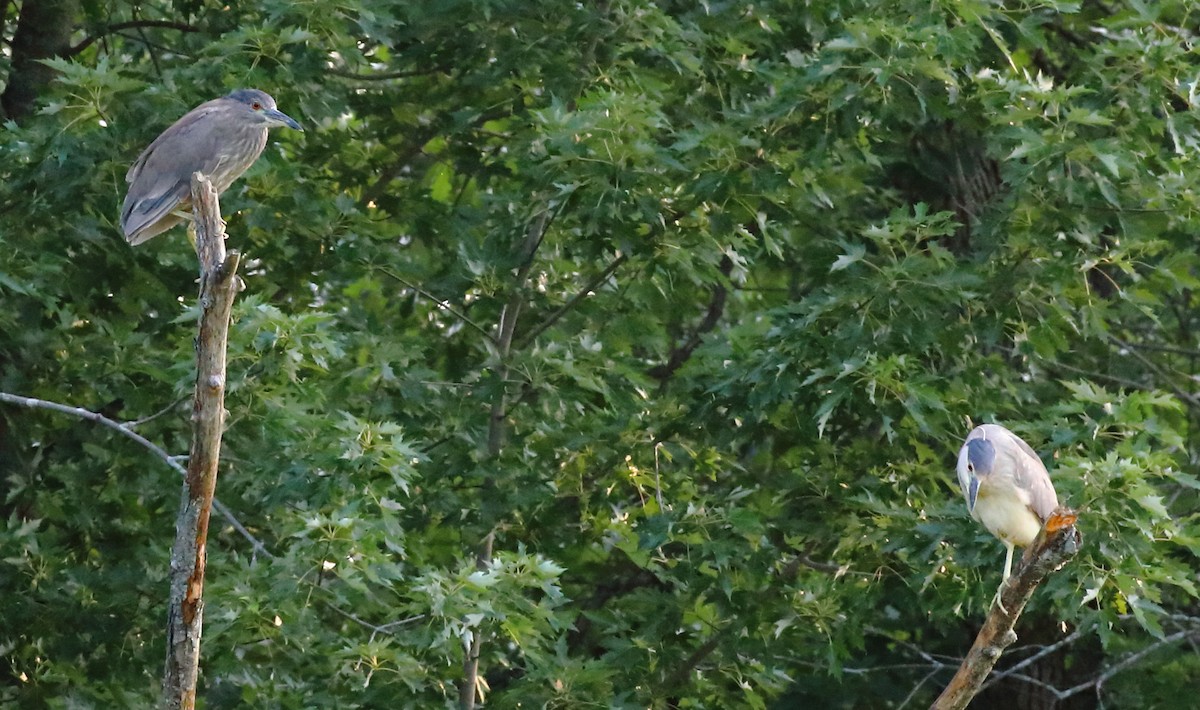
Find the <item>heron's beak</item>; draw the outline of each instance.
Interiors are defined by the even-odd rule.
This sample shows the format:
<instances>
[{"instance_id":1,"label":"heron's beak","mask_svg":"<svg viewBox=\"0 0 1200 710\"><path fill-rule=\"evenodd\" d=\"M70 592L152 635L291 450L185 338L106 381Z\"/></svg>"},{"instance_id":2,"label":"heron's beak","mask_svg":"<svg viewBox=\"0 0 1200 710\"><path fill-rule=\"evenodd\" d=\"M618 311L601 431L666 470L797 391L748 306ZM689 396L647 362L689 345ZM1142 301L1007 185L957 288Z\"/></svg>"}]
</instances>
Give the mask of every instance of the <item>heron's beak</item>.
<instances>
[{"instance_id":1,"label":"heron's beak","mask_svg":"<svg viewBox=\"0 0 1200 710\"><path fill-rule=\"evenodd\" d=\"M289 116L276 109L263 109L260 113L270 124L284 126L300 131L304 131L300 124Z\"/></svg>"},{"instance_id":2,"label":"heron's beak","mask_svg":"<svg viewBox=\"0 0 1200 710\"><path fill-rule=\"evenodd\" d=\"M968 491L968 506L969 512L973 512L975 507L979 488L979 479L973 475L972 475L969 482Z\"/></svg>"}]
</instances>

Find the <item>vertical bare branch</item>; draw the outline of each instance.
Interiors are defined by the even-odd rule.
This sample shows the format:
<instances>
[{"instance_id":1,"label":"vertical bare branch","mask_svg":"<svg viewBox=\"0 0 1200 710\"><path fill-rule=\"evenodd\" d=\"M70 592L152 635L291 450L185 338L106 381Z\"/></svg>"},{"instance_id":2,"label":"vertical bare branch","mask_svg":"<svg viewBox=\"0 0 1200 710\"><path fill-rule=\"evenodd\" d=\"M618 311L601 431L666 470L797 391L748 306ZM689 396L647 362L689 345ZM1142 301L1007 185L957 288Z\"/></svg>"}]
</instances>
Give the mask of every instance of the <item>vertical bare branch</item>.
<instances>
[{"instance_id":1,"label":"vertical bare branch","mask_svg":"<svg viewBox=\"0 0 1200 710\"><path fill-rule=\"evenodd\" d=\"M206 564L206 547L209 518L213 502L225 415L226 349L232 303L240 282L236 275L240 257L236 251L226 254L217 193L205 176L195 173L191 182L200 272L200 303L202 311L197 342L197 374L193 410L193 438L171 560L167 658L164 676L165 706L171 709L193 710L195 706L203 612L203 588Z\"/></svg>"}]
</instances>

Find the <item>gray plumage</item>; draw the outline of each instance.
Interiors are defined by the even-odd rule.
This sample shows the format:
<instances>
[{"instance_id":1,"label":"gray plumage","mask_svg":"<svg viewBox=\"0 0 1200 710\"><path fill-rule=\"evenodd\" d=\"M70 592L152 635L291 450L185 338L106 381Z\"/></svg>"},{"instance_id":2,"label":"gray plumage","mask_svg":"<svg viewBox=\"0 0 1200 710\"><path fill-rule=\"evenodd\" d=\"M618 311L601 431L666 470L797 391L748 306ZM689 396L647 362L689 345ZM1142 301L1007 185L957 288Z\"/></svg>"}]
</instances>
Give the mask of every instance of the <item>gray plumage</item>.
<instances>
[{"instance_id":1,"label":"gray plumage","mask_svg":"<svg viewBox=\"0 0 1200 710\"><path fill-rule=\"evenodd\" d=\"M1003 579L1007 580L1010 574L1014 546L1027 546L1033 542L1044 523L1058 506L1057 496L1046 468L1034 450L1025 442L1002 425L986 424L975 428L967 437L959 453L957 475L970 515L1004 543L1007 551Z\"/></svg>"},{"instance_id":2,"label":"gray plumage","mask_svg":"<svg viewBox=\"0 0 1200 710\"><path fill-rule=\"evenodd\" d=\"M140 244L182 222L190 206L191 176L197 170L208 177L219 194L224 191L256 161L265 147L269 127L280 126L303 130L297 122L277 109L274 99L263 91L244 88L197 106L160 134L142 153L128 171L126 179L130 186L123 205L121 222L127 241L132 245Z\"/></svg>"}]
</instances>

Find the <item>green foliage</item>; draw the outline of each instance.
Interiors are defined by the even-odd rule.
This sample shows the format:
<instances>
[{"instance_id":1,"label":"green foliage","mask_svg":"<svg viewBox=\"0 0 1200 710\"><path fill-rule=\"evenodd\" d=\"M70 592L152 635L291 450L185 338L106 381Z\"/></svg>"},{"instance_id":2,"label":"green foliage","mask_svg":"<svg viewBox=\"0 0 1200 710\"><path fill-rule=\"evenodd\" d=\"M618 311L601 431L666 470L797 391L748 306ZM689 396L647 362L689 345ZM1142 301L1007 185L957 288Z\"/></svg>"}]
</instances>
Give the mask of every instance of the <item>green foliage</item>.
<instances>
[{"instance_id":1,"label":"green foliage","mask_svg":"<svg viewBox=\"0 0 1200 710\"><path fill-rule=\"evenodd\" d=\"M187 108L239 86L264 88L307 130L275 133L259 164L221 197L232 247L243 251L246 288L235 303L220 498L270 553L262 554L220 517L211 531L201 689L205 707L433 707L454 705L470 640L481 635L480 686L490 707L880 707L929 702L948 675L928 662L963 655L999 581L1003 547L967 517L951 469L970 424L996 420L1018 431L1048 462L1061 499L1080 510L1085 550L1041 588L1017 630L1029 644L1050 644L1080 629L1046 676L1085 686L1129 654L1148 651L1137 669L1104 681L1113 705L1168 707L1196 684L1197 666L1182 655L1157 663L1196 624L1198 359L1196 234L1200 231L1200 120L1193 108L1195 17L1188 3L950 2L581 3L327 1L206 2L83 2L76 35L98 39L64 60L34 113L0 135L0 390L101 411L175 454L187 451L195 319L194 255L180 229L131 250L118 234L124 172L142 147ZM165 636L166 573L179 481L154 455L108 429L50 412L0 406L0 656L0 705L134 708L155 702ZM185 23L196 31L160 26L113 29L135 19ZM492 562L480 568L475 555L494 533ZM0 26L8 48L19 7ZM3 54L0 76L19 69Z\"/></svg>"}]
</instances>

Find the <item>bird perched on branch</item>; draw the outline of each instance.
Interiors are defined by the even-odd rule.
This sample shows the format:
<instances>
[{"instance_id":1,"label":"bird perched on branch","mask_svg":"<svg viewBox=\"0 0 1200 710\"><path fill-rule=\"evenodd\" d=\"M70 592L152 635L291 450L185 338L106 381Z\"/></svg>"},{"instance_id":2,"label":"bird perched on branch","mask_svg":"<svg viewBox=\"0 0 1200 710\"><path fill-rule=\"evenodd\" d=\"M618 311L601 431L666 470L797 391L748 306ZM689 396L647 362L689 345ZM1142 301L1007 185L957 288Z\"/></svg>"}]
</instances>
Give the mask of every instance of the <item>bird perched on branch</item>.
<instances>
[{"instance_id":1,"label":"bird perched on branch","mask_svg":"<svg viewBox=\"0 0 1200 710\"><path fill-rule=\"evenodd\" d=\"M1001 425L985 424L975 428L967 437L958 455L957 474L970 514L1006 546L1006 559L1000 590L1010 577L1014 546L1028 546L1034 541L1045 522L1058 506L1057 496L1047 471L1040 458L1028 444Z\"/></svg>"},{"instance_id":2,"label":"bird perched on branch","mask_svg":"<svg viewBox=\"0 0 1200 710\"><path fill-rule=\"evenodd\" d=\"M219 194L224 191L256 161L265 147L269 127L281 126L303 131L298 122L277 109L274 99L266 93L255 89L240 89L220 98L203 103L190 111L160 134L142 153L126 174L126 180L130 185L122 210L121 223L128 243L136 246L189 218L191 174L199 171L208 177Z\"/></svg>"}]
</instances>

